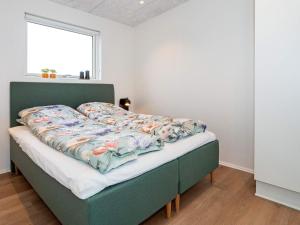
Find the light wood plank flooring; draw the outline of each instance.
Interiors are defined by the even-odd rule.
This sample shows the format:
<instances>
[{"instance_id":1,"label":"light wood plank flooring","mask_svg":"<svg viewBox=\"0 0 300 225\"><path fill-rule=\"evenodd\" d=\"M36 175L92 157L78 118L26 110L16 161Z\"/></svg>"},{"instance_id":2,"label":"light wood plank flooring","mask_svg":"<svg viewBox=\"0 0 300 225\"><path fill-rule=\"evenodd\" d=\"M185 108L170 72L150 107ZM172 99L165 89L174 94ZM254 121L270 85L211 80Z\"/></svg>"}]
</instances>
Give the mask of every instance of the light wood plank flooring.
<instances>
[{"instance_id":1,"label":"light wood plank flooring","mask_svg":"<svg viewBox=\"0 0 300 225\"><path fill-rule=\"evenodd\" d=\"M300 212L289 208L254 196L255 186L253 175L225 167L220 166L214 173L214 184L211 185L208 177L181 196L181 209L180 213L176 214L173 208L172 219L165 219L163 208L143 223L145 225L159 224L178 225L257 225L300 225ZM29 224L36 225L58 225L60 224L44 203L40 199L22 176L12 176L9 174L0 175L0 225L25 225Z\"/></svg>"}]
</instances>

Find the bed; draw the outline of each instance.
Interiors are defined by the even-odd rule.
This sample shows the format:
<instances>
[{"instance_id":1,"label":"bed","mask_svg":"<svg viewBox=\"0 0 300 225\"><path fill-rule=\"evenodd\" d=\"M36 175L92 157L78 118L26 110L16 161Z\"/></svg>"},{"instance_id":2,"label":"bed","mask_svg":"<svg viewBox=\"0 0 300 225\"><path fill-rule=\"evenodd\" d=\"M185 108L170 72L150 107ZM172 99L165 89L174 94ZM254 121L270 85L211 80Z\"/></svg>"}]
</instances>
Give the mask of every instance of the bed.
<instances>
[{"instance_id":1,"label":"bed","mask_svg":"<svg viewBox=\"0 0 300 225\"><path fill-rule=\"evenodd\" d=\"M13 138L11 138L11 159L12 171L18 168L55 215L64 224L138 224L150 216L165 205L169 216L171 208L170 202L177 196L176 201L176 205L179 209L179 196L205 176L214 170L218 165L218 140L213 141L169 162L130 180L111 186L96 194L86 199L80 199L73 194L70 190L66 188L46 173L38 166L21 150L19 146ZM22 109L40 105L63 104L75 108L82 103L96 101L107 102L114 103L114 89L113 85L105 84L79 84L12 82L10 86L10 127L17 126L18 112Z\"/></svg>"}]
</instances>

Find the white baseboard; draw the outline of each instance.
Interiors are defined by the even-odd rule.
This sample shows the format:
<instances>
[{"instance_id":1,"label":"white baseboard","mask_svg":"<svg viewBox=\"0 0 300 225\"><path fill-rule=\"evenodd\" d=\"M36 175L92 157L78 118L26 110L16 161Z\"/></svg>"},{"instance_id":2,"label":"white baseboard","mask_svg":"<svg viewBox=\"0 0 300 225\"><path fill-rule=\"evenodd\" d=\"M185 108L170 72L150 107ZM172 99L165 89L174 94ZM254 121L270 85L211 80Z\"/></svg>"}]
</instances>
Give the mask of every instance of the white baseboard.
<instances>
[{"instance_id":1,"label":"white baseboard","mask_svg":"<svg viewBox=\"0 0 300 225\"><path fill-rule=\"evenodd\" d=\"M255 195L262 198L281 204L300 211L300 193L292 191L276 186L259 181L256 181L256 191Z\"/></svg>"},{"instance_id":2,"label":"white baseboard","mask_svg":"<svg viewBox=\"0 0 300 225\"><path fill-rule=\"evenodd\" d=\"M10 172L10 169L6 168L8 169L0 169L0 174L2 174Z\"/></svg>"},{"instance_id":3,"label":"white baseboard","mask_svg":"<svg viewBox=\"0 0 300 225\"><path fill-rule=\"evenodd\" d=\"M222 161L219 161L219 164L224 166L239 170L249 173L253 174L254 172L254 170L252 169L240 166L230 163Z\"/></svg>"}]
</instances>

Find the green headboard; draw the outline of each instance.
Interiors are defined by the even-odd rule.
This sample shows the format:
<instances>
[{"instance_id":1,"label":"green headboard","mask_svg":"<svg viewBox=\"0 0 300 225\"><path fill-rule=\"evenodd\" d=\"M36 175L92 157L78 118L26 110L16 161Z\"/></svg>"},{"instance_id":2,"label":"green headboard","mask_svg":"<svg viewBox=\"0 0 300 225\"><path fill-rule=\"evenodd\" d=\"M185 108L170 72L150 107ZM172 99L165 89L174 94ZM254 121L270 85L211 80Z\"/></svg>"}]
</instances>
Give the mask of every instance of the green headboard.
<instances>
[{"instance_id":1,"label":"green headboard","mask_svg":"<svg viewBox=\"0 0 300 225\"><path fill-rule=\"evenodd\" d=\"M61 104L69 106L74 108L78 107L82 103L98 101L99 102L103 102L114 103L114 86L111 84L93 84L71 83L48 83L44 82L40 83L36 82L10 82L10 128L19 124L15 121L18 117L18 112L23 109L36 106L40 106L56 104Z\"/></svg>"}]
</instances>

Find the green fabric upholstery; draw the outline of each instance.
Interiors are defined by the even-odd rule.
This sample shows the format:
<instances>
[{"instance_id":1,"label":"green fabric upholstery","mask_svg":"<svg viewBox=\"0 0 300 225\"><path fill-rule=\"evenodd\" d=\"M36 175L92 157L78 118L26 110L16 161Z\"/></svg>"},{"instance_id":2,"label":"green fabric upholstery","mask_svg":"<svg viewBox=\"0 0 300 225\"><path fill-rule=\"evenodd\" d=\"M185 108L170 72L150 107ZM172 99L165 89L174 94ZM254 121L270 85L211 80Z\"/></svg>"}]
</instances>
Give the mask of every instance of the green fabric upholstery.
<instances>
[{"instance_id":1,"label":"green fabric upholstery","mask_svg":"<svg viewBox=\"0 0 300 225\"><path fill-rule=\"evenodd\" d=\"M204 177L218 167L219 163L219 145L218 141L214 141L203 146L190 152L183 156L178 159L179 163L179 193L181 194L183 193L198 182Z\"/></svg>"},{"instance_id":2,"label":"green fabric upholstery","mask_svg":"<svg viewBox=\"0 0 300 225\"><path fill-rule=\"evenodd\" d=\"M44 83L30 82L10 82L10 126L13 127L19 124L15 121L18 117L18 112L26 108L43 105L60 104L67 105L73 108L79 107L78 106L83 103L96 101L103 102L114 103L114 86L111 84L93 84L71 83L50 83L42 82Z\"/></svg>"},{"instance_id":3,"label":"green fabric upholstery","mask_svg":"<svg viewBox=\"0 0 300 225\"><path fill-rule=\"evenodd\" d=\"M66 188L60 184L54 179L48 175L33 162L20 148L12 138L11 141L11 158L42 199L61 222L66 225L133 225L141 222L150 216L174 198L178 192L178 160L172 161L131 180L112 186L89 198L84 200L79 199Z\"/></svg>"},{"instance_id":4,"label":"green fabric upholstery","mask_svg":"<svg viewBox=\"0 0 300 225\"><path fill-rule=\"evenodd\" d=\"M85 200L80 200L66 188L60 184L54 179L48 175L31 160L20 148L12 138L10 150L12 162L16 164L20 169L25 177L31 184L35 190L62 223L68 225L82 225L119 224L126 225L137 224L141 222L174 198L178 192L178 161L175 160L148 172L136 178L108 188L93 196ZM17 125L18 112L26 108L43 105L60 104L66 105L75 108L83 103L96 101L114 103L114 87L110 84L44 83L28 82L11 82L10 87L10 126L12 127Z\"/></svg>"},{"instance_id":5,"label":"green fabric upholstery","mask_svg":"<svg viewBox=\"0 0 300 225\"><path fill-rule=\"evenodd\" d=\"M88 199L91 204L90 207L90 221L99 221L100 217L103 224L138 224L154 213L168 202L169 202L175 197L178 192L177 183L178 185L178 161L174 160L142 175L137 178L128 181L114 186Z\"/></svg>"},{"instance_id":6,"label":"green fabric upholstery","mask_svg":"<svg viewBox=\"0 0 300 225\"><path fill-rule=\"evenodd\" d=\"M11 146L11 159L21 171L23 175L26 179L32 185L34 189L60 221L64 224L85 225L89 223L87 223L88 213L88 206L85 201L79 199L67 189L61 185L54 179L48 175L35 164L20 148L12 138L11 138L10 142Z\"/></svg>"},{"instance_id":7,"label":"green fabric upholstery","mask_svg":"<svg viewBox=\"0 0 300 225\"><path fill-rule=\"evenodd\" d=\"M182 193L199 181L218 166L219 158L219 150L218 141L213 142L199 148L173 161L163 165L131 180L112 186L93 196L85 200L79 199L67 189L47 174L32 161L20 148L11 137L11 144L10 149L11 155L11 159L17 166L39 195L61 222L66 225L107 225L114 224L130 225L140 223L173 199L177 193ZM17 125L18 112L23 109L36 106L56 104L62 104L75 108L83 103L96 101L114 103L114 87L110 84L81 84L59 83L14 82L13 82L10 83L10 126L12 127Z\"/></svg>"}]
</instances>

